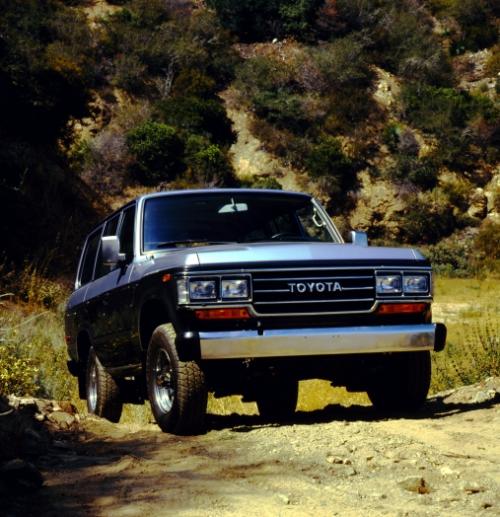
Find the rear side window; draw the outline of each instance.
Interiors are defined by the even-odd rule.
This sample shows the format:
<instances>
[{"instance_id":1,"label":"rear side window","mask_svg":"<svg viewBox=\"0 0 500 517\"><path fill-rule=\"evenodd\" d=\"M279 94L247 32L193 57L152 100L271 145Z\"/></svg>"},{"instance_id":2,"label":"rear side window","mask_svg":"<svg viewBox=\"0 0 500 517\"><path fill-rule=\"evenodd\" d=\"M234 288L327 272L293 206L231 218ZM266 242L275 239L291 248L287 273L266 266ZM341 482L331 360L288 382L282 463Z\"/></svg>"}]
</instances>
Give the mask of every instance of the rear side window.
<instances>
[{"instance_id":1,"label":"rear side window","mask_svg":"<svg viewBox=\"0 0 500 517\"><path fill-rule=\"evenodd\" d=\"M97 250L98 250L101 232L101 228L89 236L84 253L84 256L81 270L80 279L80 285L84 285L92 280Z\"/></svg>"},{"instance_id":2,"label":"rear side window","mask_svg":"<svg viewBox=\"0 0 500 517\"><path fill-rule=\"evenodd\" d=\"M134 229L135 219L135 206L125 209L120 230L120 248L121 253L125 253L127 262L130 262L133 258Z\"/></svg>"}]
</instances>

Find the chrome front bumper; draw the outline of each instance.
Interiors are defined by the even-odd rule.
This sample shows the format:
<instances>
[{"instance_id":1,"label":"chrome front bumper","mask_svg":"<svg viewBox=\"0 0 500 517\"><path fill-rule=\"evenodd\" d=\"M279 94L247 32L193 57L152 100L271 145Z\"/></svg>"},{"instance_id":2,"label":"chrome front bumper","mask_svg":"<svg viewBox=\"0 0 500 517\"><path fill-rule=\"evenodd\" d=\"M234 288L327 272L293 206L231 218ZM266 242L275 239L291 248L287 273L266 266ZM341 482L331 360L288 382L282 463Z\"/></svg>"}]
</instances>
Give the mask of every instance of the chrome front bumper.
<instances>
[{"instance_id":1,"label":"chrome front bumper","mask_svg":"<svg viewBox=\"0 0 500 517\"><path fill-rule=\"evenodd\" d=\"M415 324L413 325L398 325L351 327L266 330L260 334L256 331L199 332L201 356L205 360L239 358L284 357L349 354L358 354L434 350L443 350L446 337L446 330L443 324Z\"/></svg>"}]
</instances>

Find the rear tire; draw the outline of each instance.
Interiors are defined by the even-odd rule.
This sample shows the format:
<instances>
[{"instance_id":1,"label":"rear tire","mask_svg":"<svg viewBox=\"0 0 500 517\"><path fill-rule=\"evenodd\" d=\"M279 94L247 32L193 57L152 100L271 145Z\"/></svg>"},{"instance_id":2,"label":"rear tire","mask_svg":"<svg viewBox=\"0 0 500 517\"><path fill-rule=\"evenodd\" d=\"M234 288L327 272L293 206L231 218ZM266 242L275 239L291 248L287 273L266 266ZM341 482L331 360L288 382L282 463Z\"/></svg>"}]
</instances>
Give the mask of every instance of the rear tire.
<instances>
[{"instance_id":1,"label":"rear tire","mask_svg":"<svg viewBox=\"0 0 500 517\"><path fill-rule=\"evenodd\" d=\"M86 390L87 406L89 413L105 418L110 421L115 423L119 422L121 416L123 405L120 395L120 391L116 381L105 369L100 362L92 346L89 351L86 374Z\"/></svg>"},{"instance_id":2,"label":"rear tire","mask_svg":"<svg viewBox=\"0 0 500 517\"><path fill-rule=\"evenodd\" d=\"M387 358L387 362L377 378L367 392L372 403L378 409L392 411L414 411L419 409L425 402L429 390L431 378L431 360L429 351L409 352L396 354Z\"/></svg>"},{"instance_id":3,"label":"rear tire","mask_svg":"<svg viewBox=\"0 0 500 517\"><path fill-rule=\"evenodd\" d=\"M292 418L296 409L298 398L298 380L293 378L277 375L262 380L255 397L260 416L268 420L280 421Z\"/></svg>"},{"instance_id":4,"label":"rear tire","mask_svg":"<svg viewBox=\"0 0 500 517\"><path fill-rule=\"evenodd\" d=\"M165 324L156 328L151 338L148 349L146 363L146 378L149 398L153 414L158 425L165 432L180 435L188 435L201 434L204 430L208 395L203 372L199 364L195 360L185 361L180 361L175 342L176 334L172 324Z\"/></svg>"}]
</instances>

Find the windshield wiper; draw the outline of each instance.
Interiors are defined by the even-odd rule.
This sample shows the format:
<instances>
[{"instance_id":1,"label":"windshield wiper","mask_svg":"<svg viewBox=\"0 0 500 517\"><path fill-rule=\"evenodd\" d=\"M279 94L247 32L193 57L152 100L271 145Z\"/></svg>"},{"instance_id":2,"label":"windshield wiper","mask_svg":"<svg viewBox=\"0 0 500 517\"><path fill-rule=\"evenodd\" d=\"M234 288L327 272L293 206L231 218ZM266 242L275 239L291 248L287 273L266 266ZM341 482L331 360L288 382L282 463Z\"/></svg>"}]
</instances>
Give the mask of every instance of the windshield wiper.
<instances>
[{"instance_id":1,"label":"windshield wiper","mask_svg":"<svg viewBox=\"0 0 500 517\"><path fill-rule=\"evenodd\" d=\"M213 241L201 239L188 239L184 240L177 240L167 241L156 244L156 249L172 247L195 245L200 246L207 245L230 244L234 243L234 241Z\"/></svg>"}]
</instances>

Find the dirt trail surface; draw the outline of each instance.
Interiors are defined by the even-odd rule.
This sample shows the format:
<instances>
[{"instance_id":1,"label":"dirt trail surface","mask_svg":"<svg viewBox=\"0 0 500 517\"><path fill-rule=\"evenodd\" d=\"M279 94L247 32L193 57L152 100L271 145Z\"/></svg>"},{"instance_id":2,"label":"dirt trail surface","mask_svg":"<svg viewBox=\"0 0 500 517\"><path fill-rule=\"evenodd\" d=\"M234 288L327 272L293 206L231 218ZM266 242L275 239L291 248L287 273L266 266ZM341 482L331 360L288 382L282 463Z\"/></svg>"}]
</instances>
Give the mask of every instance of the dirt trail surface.
<instances>
[{"instance_id":1,"label":"dirt trail surface","mask_svg":"<svg viewBox=\"0 0 500 517\"><path fill-rule=\"evenodd\" d=\"M279 425L262 422L257 416L210 416L210 429L204 436L178 437L162 433L152 425L133 432L125 425L115 425L96 418L84 418L79 432L59 435L40 465L46 484L38 493L24 495L14 503L8 515L183 516L374 515L415 516L500 515L500 379L491 378L478 386L456 390L430 399L418 418L383 417L370 407L331 405L321 411L297 414L294 422Z\"/></svg>"}]
</instances>

